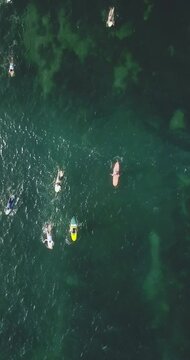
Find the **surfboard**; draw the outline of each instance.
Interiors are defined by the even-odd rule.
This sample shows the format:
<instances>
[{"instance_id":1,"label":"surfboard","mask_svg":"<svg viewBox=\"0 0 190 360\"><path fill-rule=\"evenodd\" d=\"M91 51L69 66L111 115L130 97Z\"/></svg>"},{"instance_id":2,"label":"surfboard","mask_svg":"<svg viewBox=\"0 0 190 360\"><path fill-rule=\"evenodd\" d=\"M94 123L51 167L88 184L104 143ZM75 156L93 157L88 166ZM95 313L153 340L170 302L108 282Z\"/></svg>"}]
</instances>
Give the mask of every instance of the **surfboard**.
<instances>
[{"instance_id":1,"label":"surfboard","mask_svg":"<svg viewBox=\"0 0 190 360\"><path fill-rule=\"evenodd\" d=\"M6 208L4 210L5 214L8 215L12 212L13 212L14 206L17 204L18 200L17 198L17 201L15 195L11 195L8 201Z\"/></svg>"},{"instance_id":2,"label":"surfboard","mask_svg":"<svg viewBox=\"0 0 190 360\"><path fill-rule=\"evenodd\" d=\"M74 217L71 219L70 226L70 233L71 239L72 241L76 241L77 240L78 230L78 225L76 220Z\"/></svg>"},{"instance_id":3,"label":"surfboard","mask_svg":"<svg viewBox=\"0 0 190 360\"><path fill-rule=\"evenodd\" d=\"M113 167L112 180L113 185L115 188L118 184L120 175L119 173L120 169L120 165L118 161L117 160Z\"/></svg>"},{"instance_id":4,"label":"surfboard","mask_svg":"<svg viewBox=\"0 0 190 360\"><path fill-rule=\"evenodd\" d=\"M58 170L57 178L56 179L54 188L56 193L60 192L61 190L63 179L64 175L64 171L62 170Z\"/></svg>"}]
</instances>

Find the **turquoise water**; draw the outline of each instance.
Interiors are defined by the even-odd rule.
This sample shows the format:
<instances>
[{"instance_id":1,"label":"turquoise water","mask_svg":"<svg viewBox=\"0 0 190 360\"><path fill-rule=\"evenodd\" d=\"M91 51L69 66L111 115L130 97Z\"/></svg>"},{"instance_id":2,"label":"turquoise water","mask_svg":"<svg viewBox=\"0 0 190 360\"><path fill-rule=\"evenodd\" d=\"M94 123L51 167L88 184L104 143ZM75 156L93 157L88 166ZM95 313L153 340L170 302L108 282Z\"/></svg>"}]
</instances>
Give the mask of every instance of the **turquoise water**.
<instances>
[{"instance_id":1,"label":"turquoise water","mask_svg":"<svg viewBox=\"0 0 190 360\"><path fill-rule=\"evenodd\" d=\"M17 90L13 91L8 104L5 98L0 111L0 171L1 175L0 190L1 194L0 271L1 289L0 308L1 314L0 329L1 359L126 359L130 360L137 359L185 359L187 330L183 314L186 307L185 282L187 244L185 239L184 221L180 214L181 191L178 184L179 176L189 174L189 154L149 131L140 124L140 111L124 106L112 106L102 111L97 110L95 104L90 107L71 99L61 106L55 100L50 103L40 100L28 90L25 104L21 96L17 98ZM41 243L42 227L47 220L54 224L54 249L51 253ZM69 223L72 216L76 216L81 224L77 243L67 247L65 240L68 236ZM3 210L10 192L20 196L15 215L6 217ZM117 157L121 163L121 175L119 188L113 189L111 181L111 165ZM62 193L55 195L53 184L58 166L65 168L65 179Z\"/></svg>"}]
</instances>

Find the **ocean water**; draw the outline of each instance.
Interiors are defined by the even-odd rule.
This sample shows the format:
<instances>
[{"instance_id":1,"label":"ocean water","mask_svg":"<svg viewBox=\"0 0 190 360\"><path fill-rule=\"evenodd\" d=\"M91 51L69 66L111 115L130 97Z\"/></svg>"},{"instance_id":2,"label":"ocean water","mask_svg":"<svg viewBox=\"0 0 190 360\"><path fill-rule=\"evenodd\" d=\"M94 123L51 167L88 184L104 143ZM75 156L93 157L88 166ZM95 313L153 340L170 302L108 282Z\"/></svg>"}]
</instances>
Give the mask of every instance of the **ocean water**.
<instances>
[{"instance_id":1,"label":"ocean water","mask_svg":"<svg viewBox=\"0 0 190 360\"><path fill-rule=\"evenodd\" d=\"M86 1L78 2L39 2L37 11L28 3L16 0L8 4L0 0L1 17L0 74L0 306L0 360L190 360L189 335L189 306L190 248L189 244L190 194L190 156L188 115L189 103L188 61L189 21L187 3L174 1L172 8L164 2L116 2L116 26L109 30L105 26L106 9L112 4L102 1L93 5ZM47 221L53 224L54 250L50 251L42 244L42 228ZM169 130L169 118L179 108L185 117L185 129ZM67 245L71 217L76 216L80 225L76 244ZM113 163L120 160L121 172L119 187L113 188L111 174ZM65 176L61 193L55 195L54 184L58 167L64 168ZM18 201L15 211L11 216L6 216L4 210L10 194L16 194ZM8 58L13 51L16 64L16 76L12 79L7 78ZM122 78L122 65L128 66L126 80ZM121 95L122 85L126 86L126 96ZM51 94L45 98L41 95L51 90ZM114 75L119 66L120 70L116 79ZM130 86L134 79L136 87ZM61 63L63 71L58 72Z\"/></svg>"},{"instance_id":2,"label":"ocean water","mask_svg":"<svg viewBox=\"0 0 190 360\"><path fill-rule=\"evenodd\" d=\"M144 128L140 113L135 109L124 106L112 107L100 113L94 104L89 108L70 99L60 108L55 99L50 104L42 99L37 101L37 95L26 90L26 101L17 95L18 90L13 88L8 102L4 97L0 111L0 201L1 205L0 248L0 279L1 285L0 308L0 359L65 360L85 359L134 360L141 359L186 360L188 347L188 325L185 315L187 308L188 243L186 239L185 222L181 208L183 192L179 185L181 177L189 175L189 153ZM41 242L43 224L50 220L54 225L54 251L48 251ZM69 246L64 242L68 238L69 221L74 214L80 223L78 242ZM117 158L121 164L121 175L119 187L114 189L112 185L111 166ZM13 192L19 199L14 216L6 216L3 211L8 198ZM64 168L65 174L62 192L56 196L53 185L58 166Z\"/></svg>"}]
</instances>

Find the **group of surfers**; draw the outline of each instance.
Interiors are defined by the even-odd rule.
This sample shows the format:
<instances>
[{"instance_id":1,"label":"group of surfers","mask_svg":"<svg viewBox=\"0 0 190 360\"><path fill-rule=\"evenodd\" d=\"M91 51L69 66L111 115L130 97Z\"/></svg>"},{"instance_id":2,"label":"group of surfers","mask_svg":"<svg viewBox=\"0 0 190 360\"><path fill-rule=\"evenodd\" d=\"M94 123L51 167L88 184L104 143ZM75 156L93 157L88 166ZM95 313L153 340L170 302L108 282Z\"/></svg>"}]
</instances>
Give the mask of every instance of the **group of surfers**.
<instances>
[{"instance_id":1,"label":"group of surfers","mask_svg":"<svg viewBox=\"0 0 190 360\"><path fill-rule=\"evenodd\" d=\"M50 223L46 223L44 227L43 228L44 239L42 241L48 249L52 250L54 246L54 242L52 238L52 233L53 225ZM71 241L67 240L68 245L69 244L77 240L78 228L78 224L75 218L76 217L72 217L69 228L70 236ZM58 193L60 192L62 188L62 184L64 176L64 171L59 169L58 169L57 177L56 178L54 188L56 193Z\"/></svg>"},{"instance_id":2,"label":"group of surfers","mask_svg":"<svg viewBox=\"0 0 190 360\"><path fill-rule=\"evenodd\" d=\"M53 240L52 233L53 225L50 223L46 223L43 227L43 237L42 241L46 247L50 250L52 250L54 246L54 242ZM71 244L71 243L76 241L77 240L78 230L78 223L74 216L72 217L69 228L70 238L70 242L67 238L67 244ZM114 187L117 187L119 182L120 172L120 164L118 160L114 163L113 167L113 171L111 175L112 177L112 183ZM54 188L56 193L59 193L62 189L62 184L64 177L64 171L59 169L58 170L58 171L56 179L54 182ZM8 200L7 206L6 206L5 210L5 214L8 215L15 211L14 210L14 209L18 201L18 199L15 195L11 195Z\"/></svg>"},{"instance_id":3,"label":"group of surfers","mask_svg":"<svg viewBox=\"0 0 190 360\"><path fill-rule=\"evenodd\" d=\"M44 227L43 228L43 233L45 236L43 240L42 241L46 246L47 248L52 250L54 246L54 242L52 238L52 233L53 225L50 223L46 223ZM77 240L78 225L77 222L74 217L71 219L69 232L70 232L72 242ZM13 212L15 206L18 200L15 195L11 195L9 198L7 205L5 209L5 214L8 215L12 212ZM64 171L59 169L57 175L55 182L55 192L58 193L61 191L63 178L64 178ZM119 175L119 170L120 166L118 161L115 162L113 169L113 173L111 174L113 178L113 186L117 186L118 184L120 173ZM106 24L107 27L111 27L115 25L115 16L114 14L115 8L110 6L107 19ZM8 74L11 78L15 76L15 67L13 55L11 55L9 59L9 65Z\"/></svg>"},{"instance_id":4,"label":"group of surfers","mask_svg":"<svg viewBox=\"0 0 190 360\"><path fill-rule=\"evenodd\" d=\"M54 246L54 242L52 236L52 232L53 226L51 223L47 223L42 227L43 233L43 237L42 241L48 249L52 250ZM11 195L8 200L7 204L4 211L6 215L14 214L15 208L17 203L19 199L16 195ZM78 224L75 218L76 217L72 217L69 229L71 242L67 240L67 244L69 244L77 240L78 228ZM58 171L56 179L54 182L54 188L56 193L60 192L62 188L62 184L64 176L64 171L59 169L58 170Z\"/></svg>"}]
</instances>

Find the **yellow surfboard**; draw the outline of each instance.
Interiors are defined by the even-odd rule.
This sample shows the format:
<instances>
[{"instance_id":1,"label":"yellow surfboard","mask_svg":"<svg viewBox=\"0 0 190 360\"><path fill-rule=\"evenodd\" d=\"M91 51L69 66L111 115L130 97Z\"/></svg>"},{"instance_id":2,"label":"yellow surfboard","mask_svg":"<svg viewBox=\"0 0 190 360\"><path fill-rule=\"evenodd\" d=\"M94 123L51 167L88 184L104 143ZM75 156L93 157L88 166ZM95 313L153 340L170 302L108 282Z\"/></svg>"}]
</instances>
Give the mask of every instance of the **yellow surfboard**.
<instances>
[{"instance_id":1,"label":"yellow surfboard","mask_svg":"<svg viewBox=\"0 0 190 360\"><path fill-rule=\"evenodd\" d=\"M78 230L78 226L77 222L73 216L70 223L70 228L69 232L70 230L71 239L72 241L76 241L77 240Z\"/></svg>"}]
</instances>

